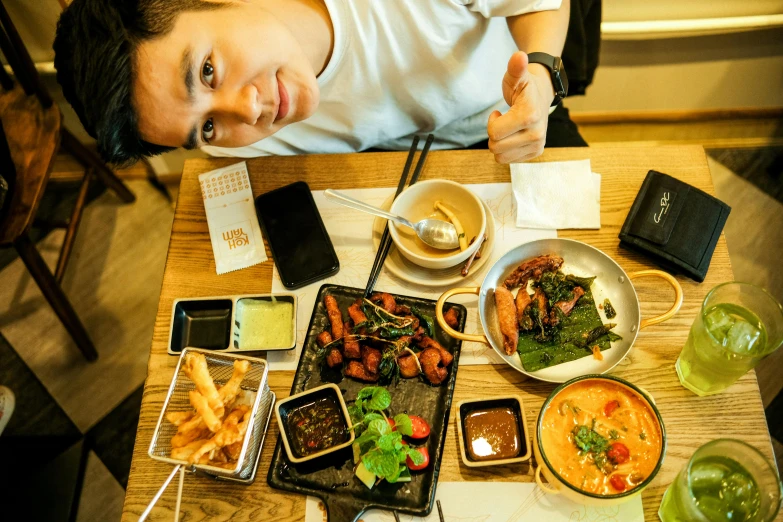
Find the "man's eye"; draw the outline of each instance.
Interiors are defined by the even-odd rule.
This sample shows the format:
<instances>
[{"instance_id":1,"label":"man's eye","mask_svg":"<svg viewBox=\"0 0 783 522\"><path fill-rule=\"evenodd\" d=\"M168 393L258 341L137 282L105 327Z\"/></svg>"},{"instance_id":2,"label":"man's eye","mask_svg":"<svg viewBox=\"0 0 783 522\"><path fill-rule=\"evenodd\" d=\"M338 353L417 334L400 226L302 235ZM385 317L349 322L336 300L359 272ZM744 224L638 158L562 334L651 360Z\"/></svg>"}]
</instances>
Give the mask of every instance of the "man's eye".
<instances>
[{"instance_id":1,"label":"man's eye","mask_svg":"<svg viewBox=\"0 0 783 522\"><path fill-rule=\"evenodd\" d=\"M211 86L213 82L214 78L213 79L214 73L214 68L211 63L211 62L208 58L204 64L202 68L202 79L206 84Z\"/></svg>"},{"instance_id":2,"label":"man's eye","mask_svg":"<svg viewBox=\"0 0 783 522\"><path fill-rule=\"evenodd\" d=\"M203 124L202 129L202 136L203 140L207 143L214 137L214 127L213 120L209 119Z\"/></svg>"}]
</instances>

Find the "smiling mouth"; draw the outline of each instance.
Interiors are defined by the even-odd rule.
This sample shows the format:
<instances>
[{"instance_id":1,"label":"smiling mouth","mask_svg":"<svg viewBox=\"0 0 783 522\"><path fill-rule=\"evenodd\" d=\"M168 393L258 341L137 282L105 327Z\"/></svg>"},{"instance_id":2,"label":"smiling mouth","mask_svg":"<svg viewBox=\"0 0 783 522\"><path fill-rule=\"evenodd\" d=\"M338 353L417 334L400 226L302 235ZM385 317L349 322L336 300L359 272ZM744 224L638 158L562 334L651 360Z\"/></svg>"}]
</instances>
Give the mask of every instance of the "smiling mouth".
<instances>
[{"instance_id":1,"label":"smiling mouth","mask_svg":"<svg viewBox=\"0 0 783 522\"><path fill-rule=\"evenodd\" d=\"M288 93L285 86L279 78L277 78L278 91L278 95L279 101L277 114L274 121L276 122L286 117L289 111L290 105L290 101Z\"/></svg>"}]
</instances>

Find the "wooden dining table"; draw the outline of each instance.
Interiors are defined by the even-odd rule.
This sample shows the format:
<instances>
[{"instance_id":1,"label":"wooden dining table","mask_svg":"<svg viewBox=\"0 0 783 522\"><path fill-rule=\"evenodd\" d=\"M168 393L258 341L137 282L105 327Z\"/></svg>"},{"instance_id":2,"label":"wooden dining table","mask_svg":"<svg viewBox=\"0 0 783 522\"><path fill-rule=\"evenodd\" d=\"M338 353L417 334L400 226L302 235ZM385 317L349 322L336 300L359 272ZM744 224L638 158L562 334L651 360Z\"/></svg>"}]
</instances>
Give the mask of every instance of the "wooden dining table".
<instances>
[{"instance_id":1,"label":"wooden dining table","mask_svg":"<svg viewBox=\"0 0 783 522\"><path fill-rule=\"evenodd\" d=\"M645 520L655 521L663 493L697 448L713 439L729 437L746 441L775 462L756 376L752 370L723 393L700 398L680 385L674 365L706 293L717 284L734 279L725 237L721 235L703 284L678 275L684 294L683 306L673 319L641 331L628 357L611 372L644 388L654 396L666 427L668 446L663 467L642 496ZM173 468L146 455L178 358L167 353L173 299L180 298L271 292L273 269L271 254L268 262L218 276L197 175L235 163L238 159L191 159L185 164L177 203L154 330L134 451L123 512L123 521L136 521ZM705 153L701 146L660 146L656 147L599 147L546 150L537 162L590 159L592 170L602 175L600 230L560 230L557 236L583 241L607 253L628 272L655 267L650 260L620 247L618 233L648 170L662 171L711 194L715 193ZM266 437L255 482L248 486L222 482L201 476L187 475L182 497L180 521L300 521L305 517L305 497L272 489L265 480L279 432L274 420ZM312 155L247 159L254 196L302 179L314 190L396 186L406 158L404 151L337 155ZM541 405L556 385L529 379L507 365L459 366L453 404L464 399L518 394L523 400L529 429L532 434ZM429 154L421 179L445 178L463 183L510 182L509 166L497 164L489 151L434 151ZM456 415L451 413L439 481L534 481L532 463L484 468L468 468L461 463L455 423ZM674 293L670 286L650 278L636 281L643 317L661 314L671 306ZM157 503L148 520L173 521L177 487L175 480ZM294 371L269 371L269 385L279 399L289 396Z\"/></svg>"}]
</instances>

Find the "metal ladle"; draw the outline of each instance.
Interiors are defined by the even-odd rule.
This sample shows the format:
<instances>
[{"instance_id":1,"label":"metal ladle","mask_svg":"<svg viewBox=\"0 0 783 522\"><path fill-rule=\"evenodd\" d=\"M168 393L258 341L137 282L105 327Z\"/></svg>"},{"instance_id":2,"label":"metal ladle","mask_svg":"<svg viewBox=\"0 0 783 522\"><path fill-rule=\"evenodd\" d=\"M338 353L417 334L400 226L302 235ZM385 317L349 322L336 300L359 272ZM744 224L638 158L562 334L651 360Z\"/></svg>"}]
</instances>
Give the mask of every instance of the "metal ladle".
<instances>
[{"instance_id":1,"label":"metal ladle","mask_svg":"<svg viewBox=\"0 0 783 522\"><path fill-rule=\"evenodd\" d=\"M436 249L451 250L459 248L459 240L456 228L449 222L437 219L424 219L414 224L403 218L330 189L323 191L327 198L345 206L390 220L415 230L419 238L426 244Z\"/></svg>"}]
</instances>

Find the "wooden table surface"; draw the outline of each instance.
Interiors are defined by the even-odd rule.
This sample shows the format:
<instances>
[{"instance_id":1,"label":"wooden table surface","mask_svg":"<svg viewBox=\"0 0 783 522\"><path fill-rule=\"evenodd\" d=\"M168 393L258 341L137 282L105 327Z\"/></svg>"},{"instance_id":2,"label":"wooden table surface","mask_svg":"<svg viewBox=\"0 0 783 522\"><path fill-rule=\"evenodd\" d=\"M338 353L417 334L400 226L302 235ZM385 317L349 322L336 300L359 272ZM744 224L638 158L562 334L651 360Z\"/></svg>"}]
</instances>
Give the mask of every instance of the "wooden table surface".
<instances>
[{"instance_id":1,"label":"wooden table surface","mask_svg":"<svg viewBox=\"0 0 783 522\"><path fill-rule=\"evenodd\" d=\"M706 292L719 283L733 279L725 238L720 237L707 278L701 285L679 276L684 292L684 304L674 319L641 332L627 361L612 372L649 390L655 397L668 432L668 450L662 470L642 495L646 521L658 520L656 512L666 488L697 447L715 438L732 437L744 440L774 459L755 374L749 373L727 391L713 397L699 398L680 385L673 366ZM273 261L224 275L217 276L197 175L233 163L236 159L197 159L186 162L180 189L154 331L138 430L122 520L136 521L172 468L147 456L147 450L178 358L166 353L173 299L184 297L270 292ZM648 170L653 169L669 174L710 193L715 193L704 151L699 146L672 146L668 147L548 149L538 161L590 159L594 171L603 174L601 189L601 230L562 230L557 235L587 242L611 256L628 272L653 266L640 256L619 249L618 232ZM268 520L285 521L304 520L305 497L273 490L265 482L278 432L275 421L271 422L255 483L250 486L235 485L187 475L182 500L182 519L189 522L205 520ZM247 160L254 195L304 179L312 189L396 186L407 153L366 153L362 154L273 157ZM485 365L460 367L453 402L469 398L521 394L531 434L540 408L555 385L526 379L508 366ZM444 178L466 183L509 182L509 168L496 164L488 151L446 151L430 153L421 179ZM533 481L533 467L529 464L473 469L461 464L452 412L440 474L440 481ZM668 309L674 292L653 278L635 281L642 305L642 316L656 315ZM158 502L149 520L172 521L176 489L176 479ZM280 399L289 395L294 371L270 371L270 385Z\"/></svg>"}]
</instances>

